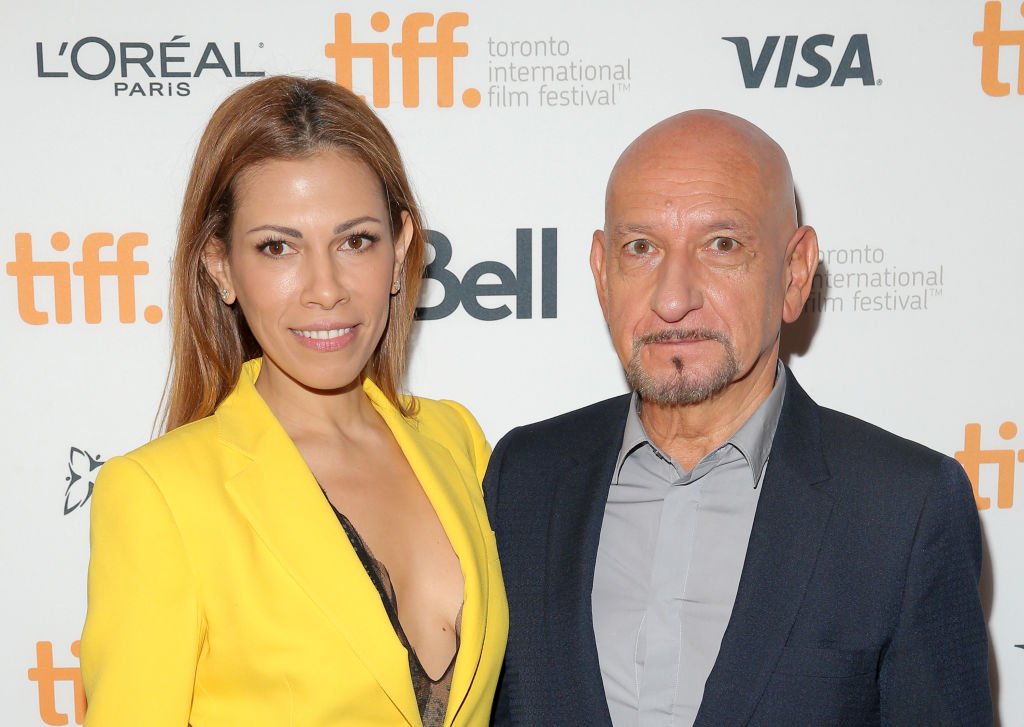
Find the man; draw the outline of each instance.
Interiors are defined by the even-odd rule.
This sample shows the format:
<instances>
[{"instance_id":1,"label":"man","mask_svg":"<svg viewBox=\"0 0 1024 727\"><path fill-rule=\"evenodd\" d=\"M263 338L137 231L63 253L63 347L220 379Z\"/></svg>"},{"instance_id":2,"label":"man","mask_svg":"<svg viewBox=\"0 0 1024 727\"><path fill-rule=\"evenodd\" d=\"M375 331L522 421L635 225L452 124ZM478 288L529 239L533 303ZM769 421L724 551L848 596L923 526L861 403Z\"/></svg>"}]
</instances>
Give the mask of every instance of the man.
<instances>
[{"instance_id":1,"label":"man","mask_svg":"<svg viewBox=\"0 0 1024 727\"><path fill-rule=\"evenodd\" d=\"M798 223L791 172L783 150L756 126L722 112L694 111L669 118L638 137L618 159L607 186L605 228L594 233L590 261L602 310L633 393L510 432L495 448L484 486L508 592L511 626L505 669L495 709L496 725L635 726L989 725L992 721L987 671L987 636L977 589L981 556L979 524L969 483L959 465L947 457L813 402L779 360L780 324L796 321L809 294L819 255L815 231Z\"/></svg>"}]
</instances>

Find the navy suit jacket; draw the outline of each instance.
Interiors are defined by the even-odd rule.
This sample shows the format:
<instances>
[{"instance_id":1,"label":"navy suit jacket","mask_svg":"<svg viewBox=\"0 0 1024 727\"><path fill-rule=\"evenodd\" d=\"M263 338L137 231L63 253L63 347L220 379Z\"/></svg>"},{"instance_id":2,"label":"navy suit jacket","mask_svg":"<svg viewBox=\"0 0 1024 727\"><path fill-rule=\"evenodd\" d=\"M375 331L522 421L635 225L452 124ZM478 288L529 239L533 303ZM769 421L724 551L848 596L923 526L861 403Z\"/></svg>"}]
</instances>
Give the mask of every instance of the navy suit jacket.
<instances>
[{"instance_id":1,"label":"navy suit jacket","mask_svg":"<svg viewBox=\"0 0 1024 727\"><path fill-rule=\"evenodd\" d=\"M972 488L958 462L852 417L815 405L787 369L787 391L753 525L733 610L695 722L699 727L861 725L921 726L993 724L987 665L987 635L978 590L982 541ZM629 404L628 394L508 433L495 448L484 483L488 511L495 531L510 608L510 639L494 712L494 725L611 727L593 630L591 592L603 513Z\"/></svg>"}]
</instances>

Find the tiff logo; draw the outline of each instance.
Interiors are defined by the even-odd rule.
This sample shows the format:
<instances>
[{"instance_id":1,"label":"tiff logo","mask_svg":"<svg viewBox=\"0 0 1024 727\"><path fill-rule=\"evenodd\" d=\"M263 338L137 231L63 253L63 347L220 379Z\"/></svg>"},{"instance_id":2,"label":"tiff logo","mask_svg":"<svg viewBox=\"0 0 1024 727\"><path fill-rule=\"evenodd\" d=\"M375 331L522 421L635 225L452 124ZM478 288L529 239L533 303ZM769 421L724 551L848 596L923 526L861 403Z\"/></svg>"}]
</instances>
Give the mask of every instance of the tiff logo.
<instances>
[{"instance_id":1,"label":"tiff logo","mask_svg":"<svg viewBox=\"0 0 1024 727\"><path fill-rule=\"evenodd\" d=\"M378 108L388 107L391 102L391 56L400 60L401 70L402 102L404 107L411 108L420 106L420 61L425 58L434 59L436 70L436 99L438 107L453 107L455 94L454 59L469 56L468 43L455 40L455 29L469 25L469 15L463 12L453 12L440 15L435 26L434 14L423 12L414 12L405 17L401 26L401 40L390 45L386 42L356 42L353 35L352 18L349 13L337 13L334 17L334 41L325 45L325 55L335 60L336 82L353 90L353 67L356 59L369 60L371 73L372 105ZM375 12L370 19L370 27L379 34L388 30L392 21L386 12ZM461 95L463 105L472 108L480 103L481 96L476 88L467 88ZM434 27L434 41L421 40L421 31Z\"/></svg>"},{"instance_id":2,"label":"tiff logo","mask_svg":"<svg viewBox=\"0 0 1024 727\"><path fill-rule=\"evenodd\" d=\"M1016 451L1012 448L981 448L981 423L967 423L964 429L964 448L954 454L966 472L973 486L978 509L985 510L991 508L991 498L981 496L981 465L996 465L996 504L998 509L1007 509L1013 507L1016 462L1024 462L1024 448ZM999 425L998 434L1003 441L1010 441L1018 435L1018 425L1010 420Z\"/></svg>"},{"instance_id":3,"label":"tiff logo","mask_svg":"<svg viewBox=\"0 0 1024 727\"><path fill-rule=\"evenodd\" d=\"M983 29L973 34L973 44L982 48L981 77L981 85L984 92L991 96L1009 96L1011 84L999 80L999 71L1000 49L1004 47L1016 47L1018 51L1017 82L1017 95L1024 95L1024 30L1003 30L1001 26L1002 6L998 0L993 0L985 3ZM1020 12L1024 17L1024 4Z\"/></svg>"},{"instance_id":4,"label":"tiff logo","mask_svg":"<svg viewBox=\"0 0 1024 727\"><path fill-rule=\"evenodd\" d=\"M29 680L37 683L38 689L39 715L46 725L67 725L70 717L57 709L56 683L61 682L71 682L73 686L75 724L83 724L86 708L86 698L79 666L54 667L53 646L49 641L36 642L36 666L29 668L27 674ZM80 656L80 641L73 641L70 651L76 659Z\"/></svg>"},{"instance_id":5,"label":"tiff logo","mask_svg":"<svg viewBox=\"0 0 1024 727\"><path fill-rule=\"evenodd\" d=\"M87 323L98 323L102 320L101 297L101 282L104 277L116 278L120 323L132 323L136 321L135 278L149 273L149 263L134 258L135 249L148 245L148 236L140 231L122 234L116 241L114 260L101 259L101 250L115 245L114 234L106 232L95 232L86 236L82 243L80 260L73 262L54 260L35 260L32 235L28 233L16 233L15 238L15 258L6 264L6 273L16 279L19 315L24 322L33 325L49 324L50 314L45 305L43 309L37 308L36 285L40 278L51 279L53 292L53 312L57 324L72 323L72 275L81 278L84 301L84 318ZM50 246L54 251L63 252L69 249L71 241L68 233L56 232L50 237ZM154 324L162 320L163 312L158 306L150 305L142 313L148 323Z\"/></svg>"}]
</instances>

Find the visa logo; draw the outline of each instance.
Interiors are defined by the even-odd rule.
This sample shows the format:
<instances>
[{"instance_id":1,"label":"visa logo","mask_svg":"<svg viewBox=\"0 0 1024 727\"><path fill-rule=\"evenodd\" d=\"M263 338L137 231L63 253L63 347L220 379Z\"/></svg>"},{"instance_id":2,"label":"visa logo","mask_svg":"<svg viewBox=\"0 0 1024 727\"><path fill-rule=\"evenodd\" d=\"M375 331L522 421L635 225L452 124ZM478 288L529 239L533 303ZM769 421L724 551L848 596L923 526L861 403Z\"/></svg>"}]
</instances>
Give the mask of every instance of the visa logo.
<instances>
[{"instance_id":1,"label":"visa logo","mask_svg":"<svg viewBox=\"0 0 1024 727\"><path fill-rule=\"evenodd\" d=\"M874 73L867 34L856 34L851 36L834 70L831 58L835 58L839 51L834 51L835 35L819 34L808 37L801 42L799 36L766 36L755 59L749 38L739 36L722 38L735 46L745 88L760 88L763 84L769 69L777 57L774 88L788 88L792 79L798 46L800 50L801 65L795 78L795 86L803 88L821 87L830 81L831 87L843 86L852 79L859 80L864 86L873 86L877 83Z\"/></svg>"}]
</instances>

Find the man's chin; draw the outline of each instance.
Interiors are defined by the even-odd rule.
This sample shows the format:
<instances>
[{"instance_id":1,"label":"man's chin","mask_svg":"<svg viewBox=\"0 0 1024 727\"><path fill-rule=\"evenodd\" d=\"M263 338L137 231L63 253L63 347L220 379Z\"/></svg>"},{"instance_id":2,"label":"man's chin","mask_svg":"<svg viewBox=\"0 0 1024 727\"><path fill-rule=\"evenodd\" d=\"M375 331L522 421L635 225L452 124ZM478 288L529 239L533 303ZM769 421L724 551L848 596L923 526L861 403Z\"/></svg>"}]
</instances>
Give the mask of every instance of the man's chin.
<instances>
[{"instance_id":1,"label":"man's chin","mask_svg":"<svg viewBox=\"0 0 1024 727\"><path fill-rule=\"evenodd\" d=\"M732 379L732 373L724 369L709 375L699 375L695 373L653 377L642 372L638 375L634 375L627 371L627 381L646 403L669 406L694 405L704 403L728 387Z\"/></svg>"}]
</instances>

